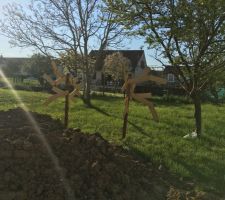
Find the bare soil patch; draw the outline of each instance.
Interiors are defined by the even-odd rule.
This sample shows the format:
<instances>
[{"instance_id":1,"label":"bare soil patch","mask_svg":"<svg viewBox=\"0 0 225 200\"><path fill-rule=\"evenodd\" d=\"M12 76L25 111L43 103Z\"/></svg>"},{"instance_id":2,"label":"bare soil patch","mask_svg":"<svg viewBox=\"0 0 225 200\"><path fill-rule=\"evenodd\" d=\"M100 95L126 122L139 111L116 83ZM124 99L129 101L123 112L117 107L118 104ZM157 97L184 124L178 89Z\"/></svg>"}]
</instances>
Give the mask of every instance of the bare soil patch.
<instances>
[{"instance_id":1,"label":"bare soil patch","mask_svg":"<svg viewBox=\"0 0 225 200\"><path fill-rule=\"evenodd\" d=\"M211 199L212 197L200 192L193 192L194 185L177 181L171 178L165 170L159 170L150 163L146 163L119 146L114 145L109 143L98 134L85 134L77 129L70 129L64 130L60 121L54 120L49 116L36 113L31 113L38 123L43 134L58 160L59 166L55 166L45 146L25 115L23 109L15 109L7 111L0 111L0 200L70 200L74 199L83 200L136 200L179 199Z\"/></svg>"}]
</instances>

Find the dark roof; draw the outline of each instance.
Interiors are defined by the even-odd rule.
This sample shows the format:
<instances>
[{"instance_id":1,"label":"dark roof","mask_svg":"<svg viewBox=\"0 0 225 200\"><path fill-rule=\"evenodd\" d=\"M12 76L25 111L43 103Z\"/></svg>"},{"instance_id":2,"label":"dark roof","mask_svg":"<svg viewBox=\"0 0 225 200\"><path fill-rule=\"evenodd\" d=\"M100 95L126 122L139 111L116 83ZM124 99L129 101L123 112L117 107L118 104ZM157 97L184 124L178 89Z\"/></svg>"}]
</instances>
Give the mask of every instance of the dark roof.
<instances>
[{"instance_id":1,"label":"dark roof","mask_svg":"<svg viewBox=\"0 0 225 200\"><path fill-rule=\"evenodd\" d=\"M163 74L165 72L161 70L157 70L151 69L151 73L149 73L155 76L163 77Z\"/></svg>"},{"instance_id":2,"label":"dark roof","mask_svg":"<svg viewBox=\"0 0 225 200\"><path fill-rule=\"evenodd\" d=\"M175 66L170 65L166 65L164 69L164 74L169 74L170 73L175 74L179 73L178 70L178 68L182 69L182 71L186 71L188 69L183 65L179 65L175 67ZM192 68L193 70L192 66L189 66L191 70Z\"/></svg>"},{"instance_id":3,"label":"dark roof","mask_svg":"<svg viewBox=\"0 0 225 200\"><path fill-rule=\"evenodd\" d=\"M104 60L106 57L107 56L117 52L121 53L124 57L128 58L131 62L131 65L132 69L135 69L138 63L138 62L143 55L144 54L144 50L105 50L101 51L101 54L99 53L100 51L98 50L92 50L89 55L94 59L96 59L95 69L97 70L101 70L102 69L104 64Z\"/></svg>"},{"instance_id":4,"label":"dark roof","mask_svg":"<svg viewBox=\"0 0 225 200\"><path fill-rule=\"evenodd\" d=\"M166 74L171 73L173 73L174 69L174 67L170 65L166 65L164 69L164 73Z\"/></svg>"}]
</instances>

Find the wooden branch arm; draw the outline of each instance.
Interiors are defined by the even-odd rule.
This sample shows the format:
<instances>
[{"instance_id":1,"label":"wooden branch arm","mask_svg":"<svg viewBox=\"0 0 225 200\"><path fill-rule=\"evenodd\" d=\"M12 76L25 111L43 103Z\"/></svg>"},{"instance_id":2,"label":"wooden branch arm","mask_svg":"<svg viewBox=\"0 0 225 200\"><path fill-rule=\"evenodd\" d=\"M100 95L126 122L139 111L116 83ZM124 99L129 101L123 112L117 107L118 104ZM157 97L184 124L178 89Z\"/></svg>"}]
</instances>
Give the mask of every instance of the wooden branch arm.
<instances>
[{"instance_id":1,"label":"wooden branch arm","mask_svg":"<svg viewBox=\"0 0 225 200\"><path fill-rule=\"evenodd\" d=\"M63 77L60 77L53 82L55 83L53 84L58 85L65 81L65 76L61 76Z\"/></svg>"},{"instance_id":2,"label":"wooden branch arm","mask_svg":"<svg viewBox=\"0 0 225 200\"><path fill-rule=\"evenodd\" d=\"M56 87L53 87L52 90L58 94L66 95L70 92L67 91L64 91Z\"/></svg>"},{"instance_id":3,"label":"wooden branch arm","mask_svg":"<svg viewBox=\"0 0 225 200\"><path fill-rule=\"evenodd\" d=\"M75 95L78 96L81 96L81 94L79 90L75 89L69 94L71 98L73 96Z\"/></svg>"},{"instance_id":4,"label":"wooden branch arm","mask_svg":"<svg viewBox=\"0 0 225 200\"><path fill-rule=\"evenodd\" d=\"M56 94L51 96L47 99L47 100L43 105L47 106L48 105L53 101L58 98L61 97L66 96L63 94Z\"/></svg>"},{"instance_id":5,"label":"wooden branch arm","mask_svg":"<svg viewBox=\"0 0 225 200\"><path fill-rule=\"evenodd\" d=\"M54 82L51 78L51 77L46 74L45 73L42 77L51 85L54 86L55 83Z\"/></svg>"},{"instance_id":6,"label":"wooden branch arm","mask_svg":"<svg viewBox=\"0 0 225 200\"><path fill-rule=\"evenodd\" d=\"M142 98L146 99L147 98L151 98L152 97L151 93L135 93L135 96L139 97L137 98Z\"/></svg>"},{"instance_id":7,"label":"wooden branch arm","mask_svg":"<svg viewBox=\"0 0 225 200\"><path fill-rule=\"evenodd\" d=\"M42 76L50 85L54 86L58 85L64 81L65 81L65 76L61 77L54 81L52 79L49 75L45 74Z\"/></svg>"},{"instance_id":8,"label":"wooden branch arm","mask_svg":"<svg viewBox=\"0 0 225 200\"><path fill-rule=\"evenodd\" d=\"M144 75L142 76L128 80L127 82L131 84L136 84L141 83L147 81L153 81L157 83L158 84L165 84L168 82L164 79L156 76L150 75Z\"/></svg>"},{"instance_id":9,"label":"wooden branch arm","mask_svg":"<svg viewBox=\"0 0 225 200\"><path fill-rule=\"evenodd\" d=\"M149 109L152 115L154 121L158 122L159 120L158 116L153 104L149 101L133 93L132 95L131 93L132 98L140 102L149 107Z\"/></svg>"},{"instance_id":10,"label":"wooden branch arm","mask_svg":"<svg viewBox=\"0 0 225 200\"><path fill-rule=\"evenodd\" d=\"M51 61L51 64L53 72L57 78L63 77L65 75L61 73L58 69L56 65L55 61Z\"/></svg>"}]
</instances>

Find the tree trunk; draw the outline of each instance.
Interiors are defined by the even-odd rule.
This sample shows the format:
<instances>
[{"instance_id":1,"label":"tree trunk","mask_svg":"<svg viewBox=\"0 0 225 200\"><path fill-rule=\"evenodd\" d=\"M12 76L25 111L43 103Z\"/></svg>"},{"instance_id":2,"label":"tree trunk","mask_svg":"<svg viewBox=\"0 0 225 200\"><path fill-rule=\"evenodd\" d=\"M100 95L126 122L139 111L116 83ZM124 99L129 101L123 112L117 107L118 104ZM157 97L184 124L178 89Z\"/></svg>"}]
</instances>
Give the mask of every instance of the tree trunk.
<instances>
[{"instance_id":1,"label":"tree trunk","mask_svg":"<svg viewBox=\"0 0 225 200\"><path fill-rule=\"evenodd\" d=\"M84 70L83 68L82 76L83 82L82 80L83 88L83 97L84 99L84 95L86 90L86 75L84 71Z\"/></svg>"},{"instance_id":2,"label":"tree trunk","mask_svg":"<svg viewBox=\"0 0 225 200\"><path fill-rule=\"evenodd\" d=\"M91 85L90 74L89 66L88 55L88 50L87 45L88 47L88 40L86 35L86 38L84 40L84 51L85 67L85 84L84 99L84 103L88 105L92 104L91 103L91 98L90 91L91 93L90 83Z\"/></svg>"},{"instance_id":3,"label":"tree trunk","mask_svg":"<svg viewBox=\"0 0 225 200\"><path fill-rule=\"evenodd\" d=\"M196 95L192 96L193 101L195 110L195 115L194 113L195 120L196 132L198 137L200 137L202 132L202 123L201 108L201 103L200 94L194 94Z\"/></svg>"},{"instance_id":4,"label":"tree trunk","mask_svg":"<svg viewBox=\"0 0 225 200\"><path fill-rule=\"evenodd\" d=\"M84 103L88 105L92 104L91 103L91 98L90 94L91 90L90 85L91 81L90 83L90 76L88 66L86 68L86 74L85 83L84 98Z\"/></svg>"},{"instance_id":5,"label":"tree trunk","mask_svg":"<svg viewBox=\"0 0 225 200\"><path fill-rule=\"evenodd\" d=\"M104 73L102 77L103 79L102 83L103 87L102 89L103 95L104 97L105 93L105 75Z\"/></svg>"}]
</instances>

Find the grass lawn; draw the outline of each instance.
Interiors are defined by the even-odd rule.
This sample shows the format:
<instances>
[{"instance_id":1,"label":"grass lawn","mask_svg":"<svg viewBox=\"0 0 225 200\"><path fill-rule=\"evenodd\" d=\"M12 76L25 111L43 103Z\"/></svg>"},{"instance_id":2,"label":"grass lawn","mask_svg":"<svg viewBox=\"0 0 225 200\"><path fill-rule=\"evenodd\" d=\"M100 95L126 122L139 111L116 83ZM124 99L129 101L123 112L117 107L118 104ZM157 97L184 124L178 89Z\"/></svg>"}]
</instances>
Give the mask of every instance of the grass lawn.
<instances>
[{"instance_id":1,"label":"grass lawn","mask_svg":"<svg viewBox=\"0 0 225 200\"><path fill-rule=\"evenodd\" d=\"M147 160L150 160L157 164L161 164L170 170L170 172L184 179L194 180L197 184L197 189L207 191L211 191L225 197L225 105L218 105L204 104L202 109L203 121L203 135L201 139L183 139L183 136L191 132L194 126L193 113L193 105L178 101L166 102L159 98L155 98L156 108L160 117L160 123L153 122L147 108L136 102L131 102L129 116L128 133L126 139L121 141L121 134L123 106L123 98L118 96L109 96L103 97L99 96L95 96L92 101L93 107L88 109L79 98L71 103L70 118L70 127L80 127L84 132L99 132L106 138L111 141L121 144L125 147L137 153ZM58 118L63 119L63 107L64 109L63 99L58 100L47 107L42 106L43 103L50 94L35 92L17 91L30 110L50 115L54 118ZM10 91L5 89L0 89L0 110L5 110L19 106Z\"/></svg>"}]
</instances>

